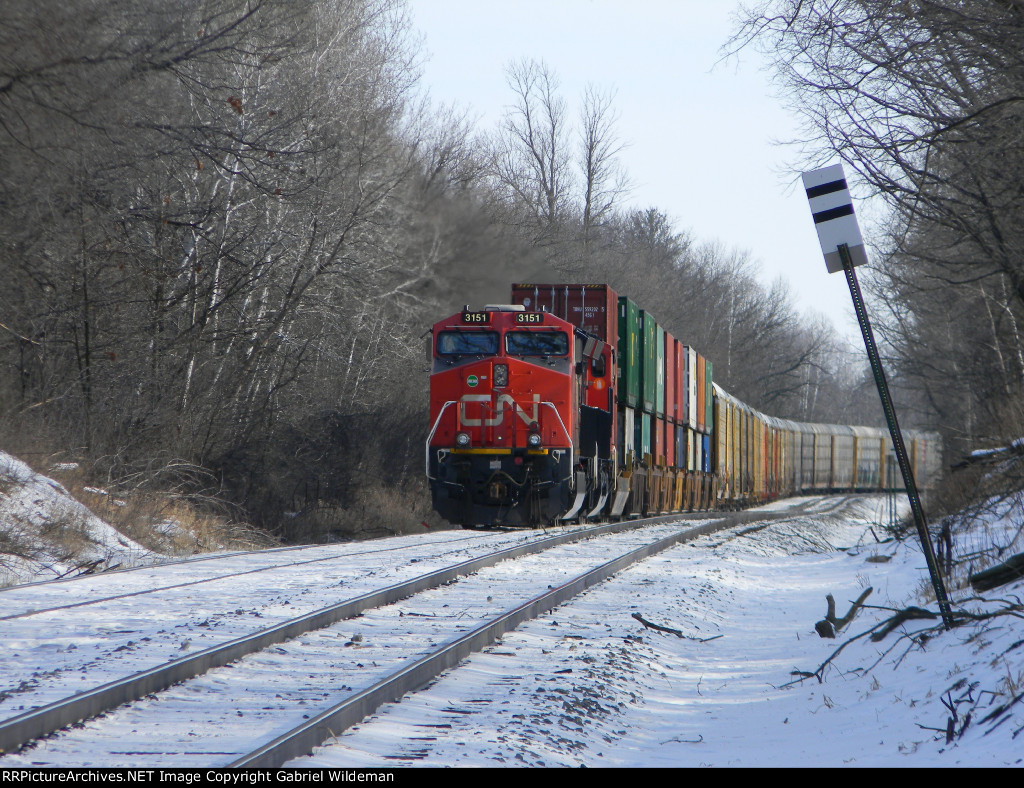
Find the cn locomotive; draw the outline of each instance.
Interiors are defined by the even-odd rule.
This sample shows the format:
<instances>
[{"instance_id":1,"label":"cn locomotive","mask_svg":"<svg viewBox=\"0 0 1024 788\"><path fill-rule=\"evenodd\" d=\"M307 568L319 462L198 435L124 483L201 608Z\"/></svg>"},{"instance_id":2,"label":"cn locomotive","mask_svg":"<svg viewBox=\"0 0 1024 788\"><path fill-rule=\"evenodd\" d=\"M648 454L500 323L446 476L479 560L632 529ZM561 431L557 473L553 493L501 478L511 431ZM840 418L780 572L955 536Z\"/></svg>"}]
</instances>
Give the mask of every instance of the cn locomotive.
<instances>
[{"instance_id":1,"label":"cn locomotive","mask_svg":"<svg viewBox=\"0 0 1024 788\"><path fill-rule=\"evenodd\" d=\"M900 487L888 432L875 428L803 423L769 417L737 400L713 382L713 363L666 331L650 313L604 284L514 284L509 304L463 310L435 323L431 331L430 429L426 444L426 468L434 509L448 521L466 527L529 526L718 508L737 508L803 492L870 491ZM935 433L907 432L905 437L918 486L926 490L937 474L940 456Z\"/></svg>"}]
</instances>

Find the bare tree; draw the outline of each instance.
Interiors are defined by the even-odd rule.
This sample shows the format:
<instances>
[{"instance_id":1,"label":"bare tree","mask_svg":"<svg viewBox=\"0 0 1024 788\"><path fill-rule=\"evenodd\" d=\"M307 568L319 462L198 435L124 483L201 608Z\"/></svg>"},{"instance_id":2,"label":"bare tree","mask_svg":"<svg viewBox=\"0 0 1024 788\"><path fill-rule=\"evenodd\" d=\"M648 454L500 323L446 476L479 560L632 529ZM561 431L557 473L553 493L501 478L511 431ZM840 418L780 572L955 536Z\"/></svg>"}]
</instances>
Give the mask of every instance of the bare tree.
<instances>
[{"instance_id":1,"label":"bare tree","mask_svg":"<svg viewBox=\"0 0 1024 788\"><path fill-rule=\"evenodd\" d=\"M583 192L582 203L582 233L585 259L590 257L590 249L595 232L612 216L616 206L629 189L628 179L619 157L625 147L616 134L615 128L619 114L613 110L614 93L602 92L592 85L588 85L584 93L580 114L580 169L582 173Z\"/></svg>"},{"instance_id":2,"label":"bare tree","mask_svg":"<svg viewBox=\"0 0 1024 788\"><path fill-rule=\"evenodd\" d=\"M494 141L493 173L498 187L506 193L510 202L517 211L529 217L537 228L538 237L543 237L568 216L571 182L566 101L558 94L559 82L554 73L542 62L523 60L508 65L507 80L514 98Z\"/></svg>"},{"instance_id":3,"label":"bare tree","mask_svg":"<svg viewBox=\"0 0 1024 788\"><path fill-rule=\"evenodd\" d=\"M806 144L820 160L838 153L893 210L883 251L885 259L872 281L875 298L889 311L881 325L905 385L962 449L978 439L995 439L990 431L1000 399L1021 397L1022 360L1021 322L1024 317L1024 237L1019 220L1024 204L1019 185L1024 173L1020 134L1024 105L1024 8L1019 2L928 0L901 2L771 0L753 11L733 43L740 46L755 39L773 59L783 90L806 121Z\"/></svg>"}]
</instances>

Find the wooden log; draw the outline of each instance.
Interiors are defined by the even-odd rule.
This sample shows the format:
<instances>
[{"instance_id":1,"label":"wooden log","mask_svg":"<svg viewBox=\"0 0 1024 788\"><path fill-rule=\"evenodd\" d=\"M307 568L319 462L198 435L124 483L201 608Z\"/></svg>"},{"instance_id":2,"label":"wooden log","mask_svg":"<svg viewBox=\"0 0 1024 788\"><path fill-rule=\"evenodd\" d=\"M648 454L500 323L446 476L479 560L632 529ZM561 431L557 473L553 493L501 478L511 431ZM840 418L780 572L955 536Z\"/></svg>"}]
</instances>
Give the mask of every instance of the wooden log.
<instances>
[{"instance_id":1,"label":"wooden log","mask_svg":"<svg viewBox=\"0 0 1024 788\"><path fill-rule=\"evenodd\" d=\"M970 582L975 591L983 591L992 589L1006 584L1024 576L1024 552L1011 557L1004 562L970 576Z\"/></svg>"},{"instance_id":2,"label":"wooden log","mask_svg":"<svg viewBox=\"0 0 1024 788\"><path fill-rule=\"evenodd\" d=\"M831 602L831 615L829 620L833 623L837 632L841 630L853 620L867 598L873 592L873 587L867 587L861 594L855 602L854 602L845 616L839 619L834 618L834 603L830 595L827 596L827 602Z\"/></svg>"},{"instance_id":3,"label":"wooden log","mask_svg":"<svg viewBox=\"0 0 1024 788\"><path fill-rule=\"evenodd\" d=\"M834 597L830 594L826 595L827 611L825 618L815 624L816 632L823 638L835 638L837 633L850 623L856 616L866 599L873 591L873 587L868 587L852 605L847 614L841 618L837 618Z\"/></svg>"}]
</instances>

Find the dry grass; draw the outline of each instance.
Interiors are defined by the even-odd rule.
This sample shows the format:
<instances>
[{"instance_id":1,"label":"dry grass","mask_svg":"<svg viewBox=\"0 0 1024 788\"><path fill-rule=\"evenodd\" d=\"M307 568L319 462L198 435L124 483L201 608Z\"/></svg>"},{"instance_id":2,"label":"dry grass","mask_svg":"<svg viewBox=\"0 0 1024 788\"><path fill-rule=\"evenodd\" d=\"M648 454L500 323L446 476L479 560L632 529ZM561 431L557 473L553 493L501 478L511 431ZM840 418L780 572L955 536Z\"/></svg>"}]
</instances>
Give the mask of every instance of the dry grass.
<instances>
[{"instance_id":1,"label":"dry grass","mask_svg":"<svg viewBox=\"0 0 1024 788\"><path fill-rule=\"evenodd\" d=\"M25 558L30 557L33 551L32 545L22 532L16 527L0 529L0 561L4 555Z\"/></svg>"},{"instance_id":2,"label":"dry grass","mask_svg":"<svg viewBox=\"0 0 1024 788\"><path fill-rule=\"evenodd\" d=\"M94 506L90 506L97 515L126 535L151 550L168 555L188 555L219 550L257 550L274 546L273 540L255 528L223 516L206 512L189 500L171 495L165 496L158 493L135 493L125 498L106 495Z\"/></svg>"},{"instance_id":3,"label":"dry grass","mask_svg":"<svg viewBox=\"0 0 1024 788\"><path fill-rule=\"evenodd\" d=\"M80 513L68 513L65 517L47 521L42 527L40 533L41 538L52 548L52 554L60 561L74 562L76 558L93 546L94 542L90 539L87 515Z\"/></svg>"},{"instance_id":4,"label":"dry grass","mask_svg":"<svg viewBox=\"0 0 1024 788\"><path fill-rule=\"evenodd\" d=\"M222 515L206 512L188 500L172 495L162 495L158 493L134 493L124 497L76 489L72 493L96 514L117 530L150 550L168 555L183 555L227 549L258 549L274 546L273 540L253 527Z\"/></svg>"},{"instance_id":5,"label":"dry grass","mask_svg":"<svg viewBox=\"0 0 1024 788\"><path fill-rule=\"evenodd\" d=\"M409 489L390 488L379 484L369 484L360 489L349 506L325 505L314 507L294 515L290 530L297 541L361 540L397 535L425 533L431 530L444 530L452 527L434 514L429 504L429 496L416 487Z\"/></svg>"},{"instance_id":6,"label":"dry grass","mask_svg":"<svg viewBox=\"0 0 1024 788\"><path fill-rule=\"evenodd\" d=\"M42 472L64 485L72 496L121 533L148 549L162 554L178 556L225 549L258 549L274 546L275 542L268 536L255 528L214 510L217 505L202 506L184 495L146 490L119 491L115 488L104 487L92 480L86 466L80 463L56 463Z\"/></svg>"},{"instance_id":7,"label":"dry grass","mask_svg":"<svg viewBox=\"0 0 1024 788\"><path fill-rule=\"evenodd\" d=\"M257 528L240 521L223 502L214 498L183 494L170 465L147 476L143 484L136 478L119 487L111 484L93 466L61 454L37 457L35 471L61 484L71 496L119 532L149 550L163 555L180 556L219 550L261 549L278 545L278 541ZM432 513L428 494L422 485L410 485L408 489L395 489L371 482L356 492L348 506L322 504L291 515L285 529L293 543L339 540L362 540L402 534L424 533L452 527ZM75 558L89 546L85 514L69 512L66 516L54 516L36 535L48 545L46 552L52 558L71 564L78 563ZM36 550L14 530L0 533L0 553L31 559ZM0 480L0 495L14 483ZM160 491L162 482L175 489Z\"/></svg>"}]
</instances>

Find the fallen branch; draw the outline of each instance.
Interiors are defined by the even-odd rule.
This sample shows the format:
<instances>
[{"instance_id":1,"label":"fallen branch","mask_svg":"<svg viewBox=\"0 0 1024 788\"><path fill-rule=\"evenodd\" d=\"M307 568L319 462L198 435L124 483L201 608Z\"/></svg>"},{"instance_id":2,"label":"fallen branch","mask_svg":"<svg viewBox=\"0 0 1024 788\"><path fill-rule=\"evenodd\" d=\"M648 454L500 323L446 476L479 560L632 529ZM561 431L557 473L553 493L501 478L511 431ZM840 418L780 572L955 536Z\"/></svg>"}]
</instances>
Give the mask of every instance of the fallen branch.
<instances>
[{"instance_id":1,"label":"fallen branch","mask_svg":"<svg viewBox=\"0 0 1024 788\"><path fill-rule=\"evenodd\" d=\"M791 675L799 677L782 686L788 686L802 681L807 678L813 677L817 679L819 683L823 683L824 671L839 655L845 648L860 639L870 636L872 640L882 640L878 635L878 630L886 627L893 619L887 619L874 625L863 632L848 639L832 652L829 656L815 671L811 672L797 670L791 671ZM889 653L896 645L893 644L885 653ZM892 618L898 618L902 611ZM931 618L937 618L936 614L932 614ZM891 627L886 629L886 633L891 631ZM878 660L884 658L884 653Z\"/></svg>"},{"instance_id":2,"label":"fallen branch","mask_svg":"<svg viewBox=\"0 0 1024 788\"><path fill-rule=\"evenodd\" d=\"M703 743L703 735L699 733L699 738L695 740L689 740L685 739L673 738L661 743L663 745L671 742L686 743Z\"/></svg>"},{"instance_id":3,"label":"fallen branch","mask_svg":"<svg viewBox=\"0 0 1024 788\"><path fill-rule=\"evenodd\" d=\"M1017 703L1024 699L1024 692L1019 694L1006 704L999 706L981 720L979 724L985 724L1001 716Z\"/></svg>"},{"instance_id":4,"label":"fallen branch","mask_svg":"<svg viewBox=\"0 0 1024 788\"><path fill-rule=\"evenodd\" d=\"M826 617L815 624L815 629L821 638L835 638L837 633L854 619L866 599L873 591L873 587L868 587L852 605L847 614L841 618L836 618L834 597L830 594L826 595L827 607Z\"/></svg>"},{"instance_id":5,"label":"fallen branch","mask_svg":"<svg viewBox=\"0 0 1024 788\"><path fill-rule=\"evenodd\" d=\"M938 618L937 614L921 607L910 606L896 613L895 615L883 622L880 629L871 635L872 642L879 642L885 638L889 633L902 624L909 620L933 620Z\"/></svg>"},{"instance_id":6,"label":"fallen branch","mask_svg":"<svg viewBox=\"0 0 1024 788\"><path fill-rule=\"evenodd\" d=\"M902 610L868 605L861 605L866 608L894 612L892 616L875 624L863 632L848 639L841 644L813 671L794 669L790 673L795 679L780 686L787 687L813 677L823 684L825 670L849 645L867 636L874 642L879 642L900 625L911 620L939 620L939 615L929 610L917 607L909 607ZM1010 616L1024 619L1024 603L1016 597L1011 599L989 600L978 597L972 601L997 602L1005 606L996 610L980 613L969 613L961 609L953 612L954 624L959 625L969 621L984 622L1003 616ZM910 640L912 644L907 653L913 648L921 648L927 640L940 635L944 632L944 624L938 623L920 629L912 633L904 633L879 655L875 662L866 668L856 668L859 672L869 673L904 640ZM1009 707L1000 707L986 718L991 719ZM1010 706L1024 700L1023 692L1010 702ZM966 728L969 720L965 719L958 735ZM962 698L951 702L957 704L964 702ZM968 700L973 684L964 698ZM1015 648L1019 643L1010 647Z\"/></svg>"},{"instance_id":7,"label":"fallen branch","mask_svg":"<svg viewBox=\"0 0 1024 788\"><path fill-rule=\"evenodd\" d=\"M722 637L722 634L707 638L701 638L685 635L679 630L658 625L643 618L641 614L633 612L632 617L637 620L647 628L668 633L673 634L680 638L688 639L703 643L711 641Z\"/></svg>"}]
</instances>

